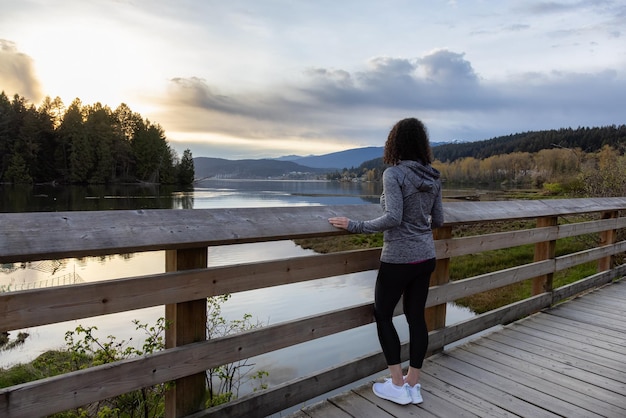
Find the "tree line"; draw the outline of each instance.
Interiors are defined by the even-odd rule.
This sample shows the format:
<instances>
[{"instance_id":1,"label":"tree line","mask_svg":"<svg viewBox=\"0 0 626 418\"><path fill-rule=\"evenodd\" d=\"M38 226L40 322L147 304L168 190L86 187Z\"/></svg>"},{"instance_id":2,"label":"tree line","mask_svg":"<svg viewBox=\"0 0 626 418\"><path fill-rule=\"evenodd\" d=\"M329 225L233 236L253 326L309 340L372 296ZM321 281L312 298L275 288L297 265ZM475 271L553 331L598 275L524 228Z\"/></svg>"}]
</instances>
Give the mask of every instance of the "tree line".
<instances>
[{"instance_id":1,"label":"tree line","mask_svg":"<svg viewBox=\"0 0 626 418\"><path fill-rule=\"evenodd\" d=\"M573 130L548 131L526 136L531 143L517 142L518 148L501 145L503 150L510 151L491 155L498 148L490 148L488 153L484 147L484 141L459 144L446 144L447 150L440 152L441 145L433 148L435 159L433 166L441 172L442 180L449 184L463 186L496 185L538 188L552 194L565 194L571 196L626 196L626 157L623 152L626 142L626 126L618 127L592 128ZM351 180L357 178L367 181L379 181L385 168L381 157L364 163L357 168L345 169L341 172L330 173L327 178L337 180ZM536 147L535 138L551 138L555 141L534 152L521 150ZM449 154L454 147L460 147L459 156L446 160L441 157ZM560 131L564 136L558 138L550 135ZM585 149L580 147L580 138L584 138ZM579 138L575 133L585 134Z\"/></svg>"},{"instance_id":2,"label":"tree line","mask_svg":"<svg viewBox=\"0 0 626 418\"><path fill-rule=\"evenodd\" d=\"M619 150L626 141L626 125L612 125L601 127L580 127L576 129L566 128L555 130L531 131L492 138L487 140L470 142L457 142L439 145L432 148L435 158L443 162L453 162L461 158L472 157L479 159L484 159L494 156L518 152L527 153L536 153L544 149L559 148L579 149L586 153L596 152L608 145Z\"/></svg>"},{"instance_id":3,"label":"tree line","mask_svg":"<svg viewBox=\"0 0 626 418\"><path fill-rule=\"evenodd\" d=\"M61 99L46 97L39 107L28 103L23 97L16 95L11 100L3 91L0 95L0 183L28 183L97 184L132 182L142 182L189 185L193 182L194 174L193 158L190 150L185 150L181 159L169 145L163 130L159 125L151 122L122 103L114 110L100 103L84 106L78 97L66 108Z\"/></svg>"}]
</instances>

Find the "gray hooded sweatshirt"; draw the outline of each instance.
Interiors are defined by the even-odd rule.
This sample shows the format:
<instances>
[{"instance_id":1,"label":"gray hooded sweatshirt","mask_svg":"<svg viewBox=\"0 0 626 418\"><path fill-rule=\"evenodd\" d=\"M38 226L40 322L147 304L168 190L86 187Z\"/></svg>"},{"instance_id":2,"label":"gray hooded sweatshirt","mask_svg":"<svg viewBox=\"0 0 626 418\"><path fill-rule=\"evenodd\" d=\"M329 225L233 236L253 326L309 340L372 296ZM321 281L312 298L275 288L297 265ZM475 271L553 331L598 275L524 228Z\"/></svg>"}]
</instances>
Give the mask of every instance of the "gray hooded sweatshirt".
<instances>
[{"instance_id":1,"label":"gray hooded sweatshirt","mask_svg":"<svg viewBox=\"0 0 626 418\"><path fill-rule=\"evenodd\" d=\"M366 221L360 221L350 220L347 230L354 233L372 233L384 231L384 242L380 260L387 263L399 264L410 263L427 260L435 257L434 241L431 228L441 227L444 223L443 214L440 172L429 165L424 165L416 161L406 160L386 169L383 174L383 191L380 200L384 214L377 218Z\"/></svg>"}]
</instances>

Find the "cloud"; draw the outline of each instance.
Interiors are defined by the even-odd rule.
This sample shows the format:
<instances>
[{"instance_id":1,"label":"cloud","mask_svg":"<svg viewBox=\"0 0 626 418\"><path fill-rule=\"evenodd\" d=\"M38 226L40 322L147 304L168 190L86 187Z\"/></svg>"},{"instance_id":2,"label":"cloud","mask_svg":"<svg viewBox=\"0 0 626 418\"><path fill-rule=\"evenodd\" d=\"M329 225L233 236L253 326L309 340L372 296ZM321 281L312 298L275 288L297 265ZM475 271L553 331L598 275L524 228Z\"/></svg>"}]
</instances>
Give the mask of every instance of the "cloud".
<instances>
[{"instance_id":1,"label":"cloud","mask_svg":"<svg viewBox=\"0 0 626 418\"><path fill-rule=\"evenodd\" d=\"M523 8L534 14L559 14L565 12L577 12L583 9L597 9L603 7L611 7L613 2L608 0L583 0L581 1L573 2L551 1L525 2Z\"/></svg>"},{"instance_id":2,"label":"cloud","mask_svg":"<svg viewBox=\"0 0 626 418\"><path fill-rule=\"evenodd\" d=\"M33 61L30 56L19 52L16 46L13 42L4 39L0 39L0 85L7 95L11 96L17 94L33 102L38 102L43 98L42 94L41 87L35 72Z\"/></svg>"},{"instance_id":3,"label":"cloud","mask_svg":"<svg viewBox=\"0 0 626 418\"><path fill-rule=\"evenodd\" d=\"M170 90L165 102L169 106L157 120L165 120L170 130L181 132L207 132L255 141L260 144L272 140L325 140L351 145L382 145L390 127L399 118L416 115L424 120L434 141L458 140L478 140L518 132L566 127L609 125L623 119L619 112L626 107L626 82L615 69L592 73L556 71L545 73L519 73L497 81L482 79L463 54L440 48L418 58L373 57L358 71L327 68L309 68L304 71L304 77L300 83L286 83L271 86L267 90L225 92L201 78L175 78L170 81Z\"/></svg>"},{"instance_id":4,"label":"cloud","mask_svg":"<svg viewBox=\"0 0 626 418\"><path fill-rule=\"evenodd\" d=\"M376 57L367 62L364 70L352 73L344 69L310 68L304 71L304 81L301 85L286 84L272 87L266 91L224 93L203 79L195 77L171 79L168 100L170 109L165 113L173 114L174 109L181 109L174 130L215 130L220 133L248 137L264 137L268 130L273 130L273 137L345 137L345 128L338 128L347 117L370 112L409 111L437 108L465 108L469 107L468 97L473 97L479 87L479 78L463 55L445 50L437 50L421 58L415 59ZM331 129L327 132L317 132L324 127Z\"/></svg>"}]
</instances>

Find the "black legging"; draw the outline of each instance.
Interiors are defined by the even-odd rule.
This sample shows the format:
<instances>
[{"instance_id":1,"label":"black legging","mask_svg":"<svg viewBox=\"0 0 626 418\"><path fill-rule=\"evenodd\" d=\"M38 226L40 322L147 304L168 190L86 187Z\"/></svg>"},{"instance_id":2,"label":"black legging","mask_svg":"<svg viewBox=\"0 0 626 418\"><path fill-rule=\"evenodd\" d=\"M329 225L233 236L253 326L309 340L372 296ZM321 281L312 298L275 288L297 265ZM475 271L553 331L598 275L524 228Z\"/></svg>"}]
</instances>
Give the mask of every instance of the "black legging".
<instances>
[{"instance_id":1,"label":"black legging","mask_svg":"<svg viewBox=\"0 0 626 418\"><path fill-rule=\"evenodd\" d=\"M436 261L434 258L417 264L393 264L381 262L376 282L374 312L376 320L379 340L388 365L401 364L400 352L401 348L399 336L392 321L394 308L402 296L405 316L409 325L410 341L410 367L421 369L428 345L428 332L424 314L425 305L428 293L430 277L435 268Z\"/></svg>"}]
</instances>

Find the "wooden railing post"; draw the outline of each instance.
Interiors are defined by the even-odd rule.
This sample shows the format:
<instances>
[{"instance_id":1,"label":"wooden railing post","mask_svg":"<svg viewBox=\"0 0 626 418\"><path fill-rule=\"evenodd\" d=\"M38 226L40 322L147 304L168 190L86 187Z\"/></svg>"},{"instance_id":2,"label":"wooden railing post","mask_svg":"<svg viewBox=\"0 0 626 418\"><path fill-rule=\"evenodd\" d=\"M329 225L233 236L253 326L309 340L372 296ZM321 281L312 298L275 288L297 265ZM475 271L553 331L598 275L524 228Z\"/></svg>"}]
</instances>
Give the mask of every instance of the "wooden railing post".
<instances>
[{"instance_id":1,"label":"wooden railing post","mask_svg":"<svg viewBox=\"0 0 626 418\"><path fill-rule=\"evenodd\" d=\"M556 240L535 243L534 260L536 262L545 260L554 259L555 257ZM553 287L553 273L550 273L534 278L532 284L532 294L533 296L552 291ZM537 218L536 225L537 228L546 227L557 226L558 222L558 217L554 216L545 217Z\"/></svg>"},{"instance_id":2,"label":"wooden railing post","mask_svg":"<svg viewBox=\"0 0 626 418\"><path fill-rule=\"evenodd\" d=\"M617 242L617 231L613 229L601 231L599 246L602 246L614 244ZM613 268L614 260L614 256L608 256L598 260L598 264L597 266L598 272L606 271ZM608 211L601 214L601 219L611 219L618 218L620 212L616 211Z\"/></svg>"},{"instance_id":3,"label":"wooden railing post","mask_svg":"<svg viewBox=\"0 0 626 418\"><path fill-rule=\"evenodd\" d=\"M203 298L186 302L166 305L165 315L170 327L166 330L166 348L169 348L206 340L207 300ZM204 402L206 398L206 373L202 372L176 380L174 386L166 392L166 398L165 413L167 418L178 418L205 409ZM207 247L179 250L166 250L166 268L167 272L207 267Z\"/></svg>"},{"instance_id":4,"label":"wooden railing post","mask_svg":"<svg viewBox=\"0 0 626 418\"><path fill-rule=\"evenodd\" d=\"M445 327L446 321L446 303L434 306L426 309L425 313L426 323L429 331ZM449 272L450 258L441 258L437 260L435 269L430 279L430 286L442 285L449 282ZM435 240L448 239L452 238L452 227L448 226L444 226L433 230L433 233Z\"/></svg>"}]
</instances>

